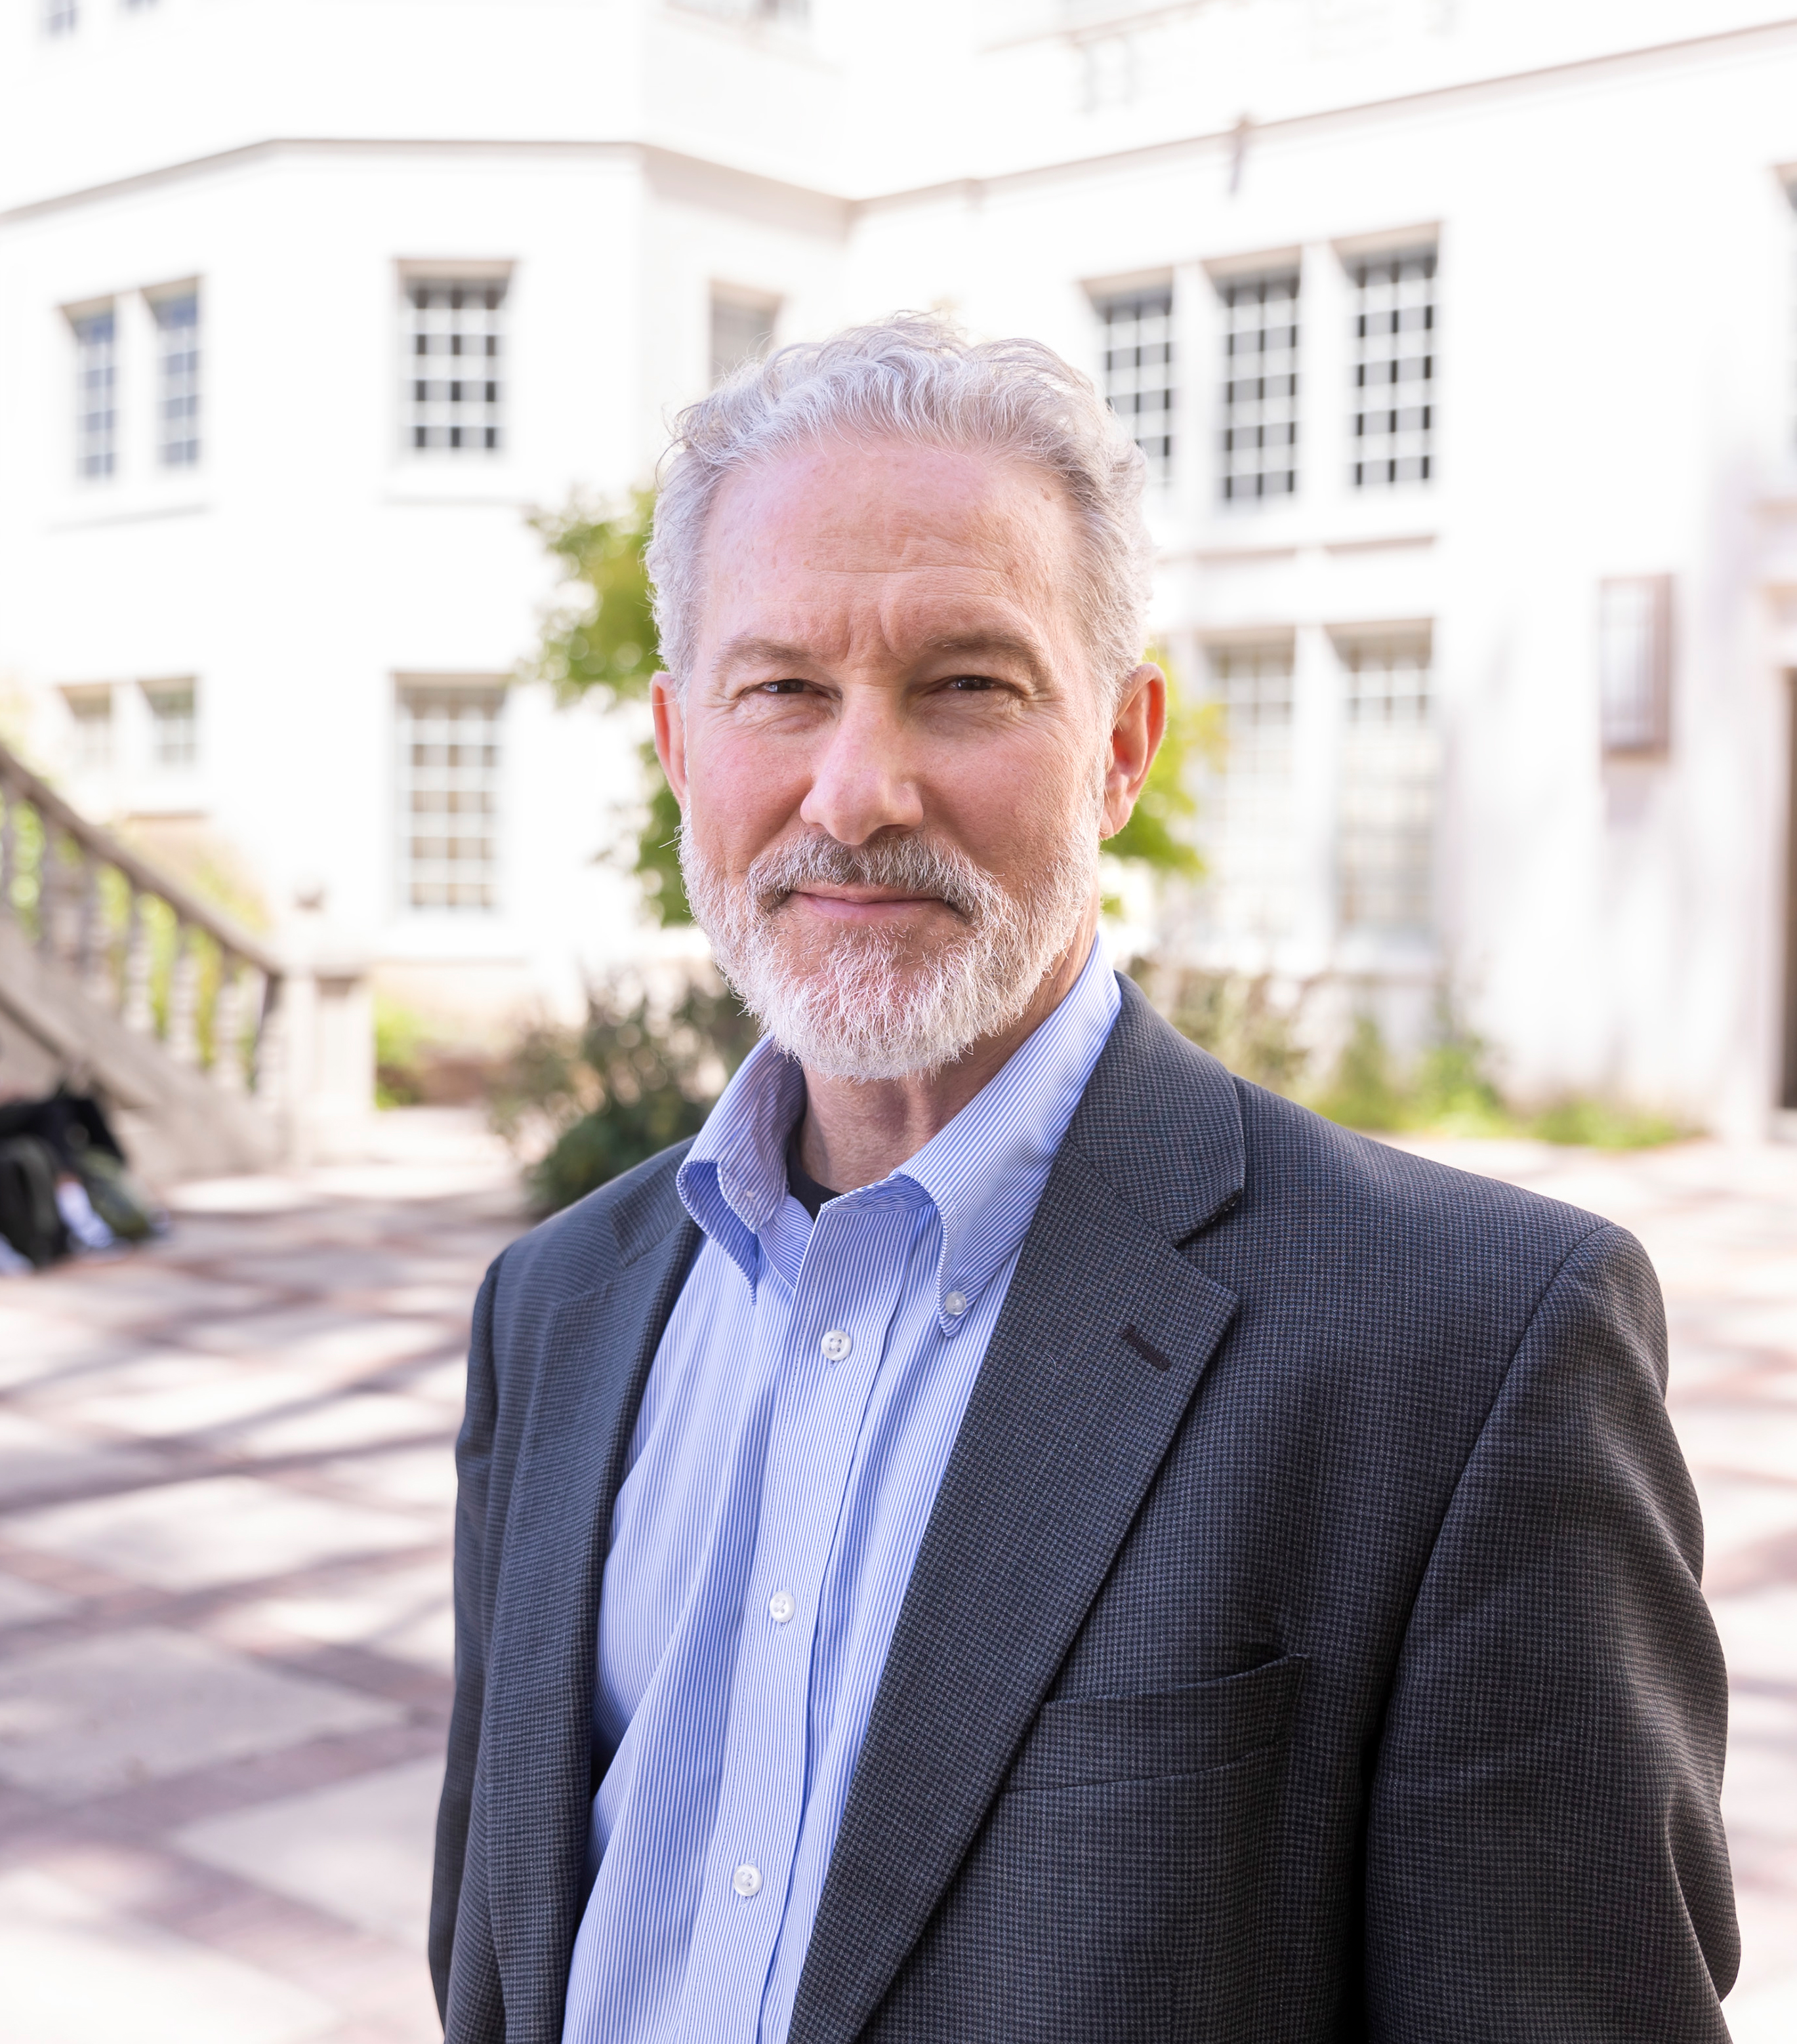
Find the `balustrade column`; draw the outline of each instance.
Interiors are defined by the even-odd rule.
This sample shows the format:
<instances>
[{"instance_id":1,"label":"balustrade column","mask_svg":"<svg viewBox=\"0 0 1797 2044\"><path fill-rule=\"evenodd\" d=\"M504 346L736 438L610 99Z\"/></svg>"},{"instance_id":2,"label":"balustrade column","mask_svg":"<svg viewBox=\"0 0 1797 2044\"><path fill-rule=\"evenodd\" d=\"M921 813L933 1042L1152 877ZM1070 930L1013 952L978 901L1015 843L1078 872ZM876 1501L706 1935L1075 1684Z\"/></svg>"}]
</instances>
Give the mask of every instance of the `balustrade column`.
<instances>
[{"instance_id":1,"label":"balustrade column","mask_svg":"<svg viewBox=\"0 0 1797 2044\"><path fill-rule=\"evenodd\" d=\"M40 824L37 893L37 946L42 955L52 959L56 956L60 892L53 836L50 825L40 814Z\"/></svg>"},{"instance_id":2,"label":"balustrade column","mask_svg":"<svg viewBox=\"0 0 1797 2044\"><path fill-rule=\"evenodd\" d=\"M0 816L0 912L14 913L13 893L17 869L17 797L10 786L0 784L0 793L5 801L4 815Z\"/></svg>"},{"instance_id":3,"label":"balustrade column","mask_svg":"<svg viewBox=\"0 0 1797 2044\"><path fill-rule=\"evenodd\" d=\"M197 1027L198 960L193 928L184 922L177 923L168 996L167 1047L171 1055L182 1065L192 1069L198 1064L198 1044Z\"/></svg>"},{"instance_id":4,"label":"balustrade column","mask_svg":"<svg viewBox=\"0 0 1797 2044\"><path fill-rule=\"evenodd\" d=\"M240 961L231 952L221 952L218 989L213 1011L213 1076L223 1091L239 1094L246 1089L242 1040L244 1016L242 1003L243 972Z\"/></svg>"},{"instance_id":5,"label":"balustrade column","mask_svg":"<svg viewBox=\"0 0 1797 2044\"><path fill-rule=\"evenodd\" d=\"M147 1035L154 1024L151 997L151 950L148 924L144 911L144 897L134 887L131 890L125 949L122 991L122 1018L128 1028Z\"/></svg>"},{"instance_id":6,"label":"balustrade column","mask_svg":"<svg viewBox=\"0 0 1797 2044\"><path fill-rule=\"evenodd\" d=\"M259 1100L265 1100L270 1058L279 1048L271 1042L270 1001L271 982L258 967L246 965L242 972L241 1011L248 1039L239 1067L244 1073L246 1089L253 1089Z\"/></svg>"},{"instance_id":7,"label":"balustrade column","mask_svg":"<svg viewBox=\"0 0 1797 2044\"><path fill-rule=\"evenodd\" d=\"M102 866L83 851L81 864L82 880L79 932L79 966L85 991L95 1002L109 1008L113 1005L110 963L105 924Z\"/></svg>"}]
</instances>

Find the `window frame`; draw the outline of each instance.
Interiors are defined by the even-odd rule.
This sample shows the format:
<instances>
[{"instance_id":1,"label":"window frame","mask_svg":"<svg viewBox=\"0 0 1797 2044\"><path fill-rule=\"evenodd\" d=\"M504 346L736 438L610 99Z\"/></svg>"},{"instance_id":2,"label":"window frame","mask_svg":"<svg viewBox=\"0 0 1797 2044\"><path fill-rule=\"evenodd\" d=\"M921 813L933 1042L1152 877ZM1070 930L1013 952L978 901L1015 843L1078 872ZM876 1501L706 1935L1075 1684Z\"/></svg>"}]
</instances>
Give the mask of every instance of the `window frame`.
<instances>
[{"instance_id":1,"label":"window frame","mask_svg":"<svg viewBox=\"0 0 1797 2044\"><path fill-rule=\"evenodd\" d=\"M188 774L198 771L201 763L200 705L197 678L179 676L142 680L138 684L148 720L148 765L157 774ZM181 730L185 735L175 744L170 744L170 729ZM169 707L184 700L186 709L171 714Z\"/></svg>"},{"instance_id":2,"label":"window frame","mask_svg":"<svg viewBox=\"0 0 1797 2044\"><path fill-rule=\"evenodd\" d=\"M1327 632L1340 676L1340 728L1337 760L1333 920L1339 936L1351 941L1395 944L1433 943L1437 936L1442 755L1433 623L1422 620L1332 626ZM1421 649L1407 671L1421 675L1421 686L1406 692L1422 704L1422 715L1364 719L1369 730L1382 722L1388 729L1410 728L1425 734L1407 763L1395 747L1396 763L1379 774L1356 774L1356 678L1364 672L1378 671L1356 657L1377 647L1392 652ZM1403 857L1350 856L1350 843L1357 824L1368 847L1420 841L1424 849L1410 870L1418 877L1406 887ZM1395 897L1407 896L1418 904L1414 916L1357 915L1353 910L1357 893L1373 896L1383 885ZM1398 797L1387 816L1356 820L1356 808L1373 809L1380 788ZM1421 828L1404 814L1404 796L1426 790ZM1388 711L1402 702L1406 692L1392 687L1383 692ZM1392 659L1382 670L1389 676L1404 670Z\"/></svg>"},{"instance_id":3,"label":"window frame","mask_svg":"<svg viewBox=\"0 0 1797 2044\"><path fill-rule=\"evenodd\" d=\"M1597 674L1600 748L1605 759L1664 758L1671 750L1673 646L1673 578L1663 574L1601 578L1598 586Z\"/></svg>"},{"instance_id":4,"label":"window frame","mask_svg":"<svg viewBox=\"0 0 1797 2044\"><path fill-rule=\"evenodd\" d=\"M1440 271L1439 240L1434 236L1421 235L1383 245L1341 250L1350 305L1349 328L1350 399L1347 486L1354 493L1427 487L1438 479ZM1403 292L1405 266L1426 263L1423 332L1427 336L1422 355L1403 355L1398 344L1405 332ZM1398 301L1369 315L1368 273L1382 267L1398 273L1386 282ZM1421 406L1400 404L1403 366L1415 359L1422 362ZM1389 404L1370 403L1368 394L1380 384L1368 371L1389 366L1392 374L1383 380L1394 395ZM1396 319L1387 335L1370 334L1365 325L1370 315ZM1419 425L1402 425L1406 412L1418 409L1424 414ZM1385 444L1386 451L1370 457L1364 451L1374 439ZM1367 421L1383 417L1391 423L1369 434ZM1415 436L1421 446L1406 451L1403 444L1406 434ZM1417 474L1399 472L1410 462L1417 464ZM1389 350L1376 344L1389 339Z\"/></svg>"},{"instance_id":5,"label":"window frame","mask_svg":"<svg viewBox=\"0 0 1797 2044\"><path fill-rule=\"evenodd\" d=\"M116 480L120 471L121 316L119 299L114 296L62 308L70 340L75 399L73 475L78 487ZM102 408L94 409L88 393L90 344L86 330L103 324L106 330L104 371L106 398ZM94 421L105 420L103 447L93 429Z\"/></svg>"},{"instance_id":6,"label":"window frame","mask_svg":"<svg viewBox=\"0 0 1797 2044\"><path fill-rule=\"evenodd\" d=\"M1178 478L1179 458L1179 294L1177 279L1171 276L1088 287L1088 295L1098 329L1098 385L1100 394L1145 455L1149 486L1156 490L1171 490ZM1144 340L1140 336L1118 344L1112 339L1117 309L1133 305L1138 330L1150 300L1165 300L1156 316L1164 322L1163 337ZM1157 389L1164 396L1161 431L1143 435L1137 423L1147 415L1137 405L1126 412L1117 402L1120 397L1136 398ZM1143 383L1141 371L1156 367L1163 370L1160 383ZM1139 358L1143 350L1164 349L1161 362L1145 363ZM1113 355L1133 351L1139 359L1128 366L1112 361ZM1159 448L1151 452L1148 441L1160 441Z\"/></svg>"},{"instance_id":7,"label":"window frame","mask_svg":"<svg viewBox=\"0 0 1797 2044\"><path fill-rule=\"evenodd\" d=\"M1300 486L1301 402L1303 395L1303 267L1296 256L1211 276L1221 344L1214 472L1215 501L1228 513L1295 499ZM1288 428L1287 466L1271 471L1262 461L1251 467L1233 463L1232 435L1251 428L1264 435L1269 424ZM1281 421L1261 417L1268 405L1279 405L1281 393L1269 398L1264 389L1237 399L1237 385L1248 382L1267 383L1265 337L1281 331L1289 331L1286 367L1272 373L1289 378L1290 387L1282 396L1287 416ZM1235 320L1234 293L1259 289L1263 308L1268 286L1289 282L1289 318L1283 330L1263 320L1254 327ZM1260 370L1253 378L1234 375L1238 336L1251 332L1260 336ZM1232 484L1251 478L1259 485L1272 472L1284 476L1283 490L1234 490ZM1256 442L1256 452L1265 452L1264 438ZM1233 413L1238 402L1243 412L1239 423Z\"/></svg>"},{"instance_id":8,"label":"window frame","mask_svg":"<svg viewBox=\"0 0 1797 2044\"><path fill-rule=\"evenodd\" d=\"M406 673L393 677L394 910L406 920L491 924L506 912L506 729L511 694L509 678L497 674L440 674ZM479 763L484 777L486 852L480 861L481 876L472 883L485 889L487 899L471 901L419 900L414 891L421 883L415 872L420 833L413 825L421 812L413 805L417 793L414 724L420 705L455 705L457 713L469 707L487 706L490 736L480 741L494 756ZM437 855L437 863L451 868L458 863L456 855ZM441 833L445 843L458 841L464 834L450 829ZM455 875L445 874L437 879L439 886L456 885ZM459 763L433 763L453 767Z\"/></svg>"},{"instance_id":9,"label":"window frame","mask_svg":"<svg viewBox=\"0 0 1797 2044\"><path fill-rule=\"evenodd\" d=\"M203 455L203 350L204 312L201 280L194 279L175 284L147 288L141 293L148 312L152 336L154 448L153 465L159 472L183 472L198 467ZM188 364L184 389L177 392L177 401L189 404L187 431L180 439L171 439L169 432L171 367L179 357L169 337L184 328L191 335L184 352ZM164 313L182 305L192 305L193 318L177 326Z\"/></svg>"},{"instance_id":10,"label":"window frame","mask_svg":"<svg viewBox=\"0 0 1797 2044\"><path fill-rule=\"evenodd\" d=\"M509 458L514 425L512 375L515 265L509 261L468 259L461 260L402 261L397 266L398 335L400 351L398 451L401 459L416 469L498 463ZM419 305L418 293L434 290L496 293L498 302L483 309L496 322L485 336L500 344L482 358L497 363L497 375L471 378L418 376L419 328L417 315L434 309ZM419 432L464 431L472 421L420 420L418 407L439 402L450 405L467 402L452 396L437 400L418 394L420 387L438 381L448 386L462 382L490 382L494 393L481 402L488 413L475 428L491 436L480 444L420 443Z\"/></svg>"}]
</instances>

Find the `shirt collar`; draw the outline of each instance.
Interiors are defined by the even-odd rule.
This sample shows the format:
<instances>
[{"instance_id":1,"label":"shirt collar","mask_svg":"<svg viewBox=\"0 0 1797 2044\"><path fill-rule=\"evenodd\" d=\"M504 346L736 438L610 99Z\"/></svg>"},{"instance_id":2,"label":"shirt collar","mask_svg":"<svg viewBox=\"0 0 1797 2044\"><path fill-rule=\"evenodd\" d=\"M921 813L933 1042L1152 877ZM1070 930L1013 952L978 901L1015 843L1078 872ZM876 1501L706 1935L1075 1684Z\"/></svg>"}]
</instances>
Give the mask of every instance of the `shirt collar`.
<instances>
[{"instance_id":1,"label":"shirt collar","mask_svg":"<svg viewBox=\"0 0 1797 2044\"><path fill-rule=\"evenodd\" d=\"M1068 1123L1119 1012L1122 997L1096 941L1072 989L981 1090L949 1123L875 1191L916 1189L936 1209L943 1235L937 1285L938 1315L945 1331L959 1324L968 1306L1021 1245ZM717 1102L677 1175L679 1194L695 1221L755 1281L759 1263L758 1239L787 1197L784 1151L806 1101L802 1070L765 1037L751 1052Z\"/></svg>"},{"instance_id":2,"label":"shirt collar","mask_svg":"<svg viewBox=\"0 0 1797 2044\"><path fill-rule=\"evenodd\" d=\"M1019 1247L1032 1220L1059 1147L1122 1005L1116 979L1095 939L1080 975L1064 999L985 1086L939 1133L893 1175L918 1185L934 1205L942 1225L937 1283L938 1311L945 1329L950 1328ZM949 1308L956 1294L964 1303L957 1313Z\"/></svg>"}]
</instances>

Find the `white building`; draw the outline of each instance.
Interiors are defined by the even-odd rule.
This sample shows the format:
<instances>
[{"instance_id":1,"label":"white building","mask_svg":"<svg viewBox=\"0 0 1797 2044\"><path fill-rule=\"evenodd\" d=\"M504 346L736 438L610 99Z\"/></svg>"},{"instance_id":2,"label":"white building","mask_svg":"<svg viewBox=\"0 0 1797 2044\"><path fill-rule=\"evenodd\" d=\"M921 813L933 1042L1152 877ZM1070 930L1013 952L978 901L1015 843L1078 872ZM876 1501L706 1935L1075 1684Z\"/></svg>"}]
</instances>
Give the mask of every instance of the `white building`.
<instances>
[{"instance_id":1,"label":"white building","mask_svg":"<svg viewBox=\"0 0 1797 2044\"><path fill-rule=\"evenodd\" d=\"M1611 1091L1745 1133L1797 1105L1790 668L1797 667L1796 17L1753 0L0 0L0 680L8 716L90 813L197 832L282 916L321 888L332 930L414 1001L498 1012L534 994L565 1002L584 971L644 942L628 882L595 859L633 790L635 728L510 682L551 586L525 512L644 480L670 409L704 389L717 358L903 305L948 305L977 331L1036 333L1101 377L1151 453L1161 563L1156 629L1187 680L1223 696L1231 743L1206 809L1212 879L1168 907L1171 951L1374 1005L1402 1037L1446 986L1520 1093Z\"/></svg>"}]
</instances>

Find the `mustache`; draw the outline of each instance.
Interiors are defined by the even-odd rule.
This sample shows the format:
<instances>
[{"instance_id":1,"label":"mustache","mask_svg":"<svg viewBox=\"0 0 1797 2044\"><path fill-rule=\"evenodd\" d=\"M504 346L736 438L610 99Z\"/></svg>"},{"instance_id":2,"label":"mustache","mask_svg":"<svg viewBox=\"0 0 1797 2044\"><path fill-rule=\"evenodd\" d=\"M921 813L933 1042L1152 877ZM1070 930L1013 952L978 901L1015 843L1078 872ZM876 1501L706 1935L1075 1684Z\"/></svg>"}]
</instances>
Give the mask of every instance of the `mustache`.
<instances>
[{"instance_id":1,"label":"mustache","mask_svg":"<svg viewBox=\"0 0 1797 2044\"><path fill-rule=\"evenodd\" d=\"M957 915L974 922L991 913L1003 895L997 883L964 852L917 833L877 837L859 847L850 847L824 834L794 839L765 851L752 863L745 877L745 890L762 914L769 913L808 884L879 887L939 898Z\"/></svg>"}]
</instances>

